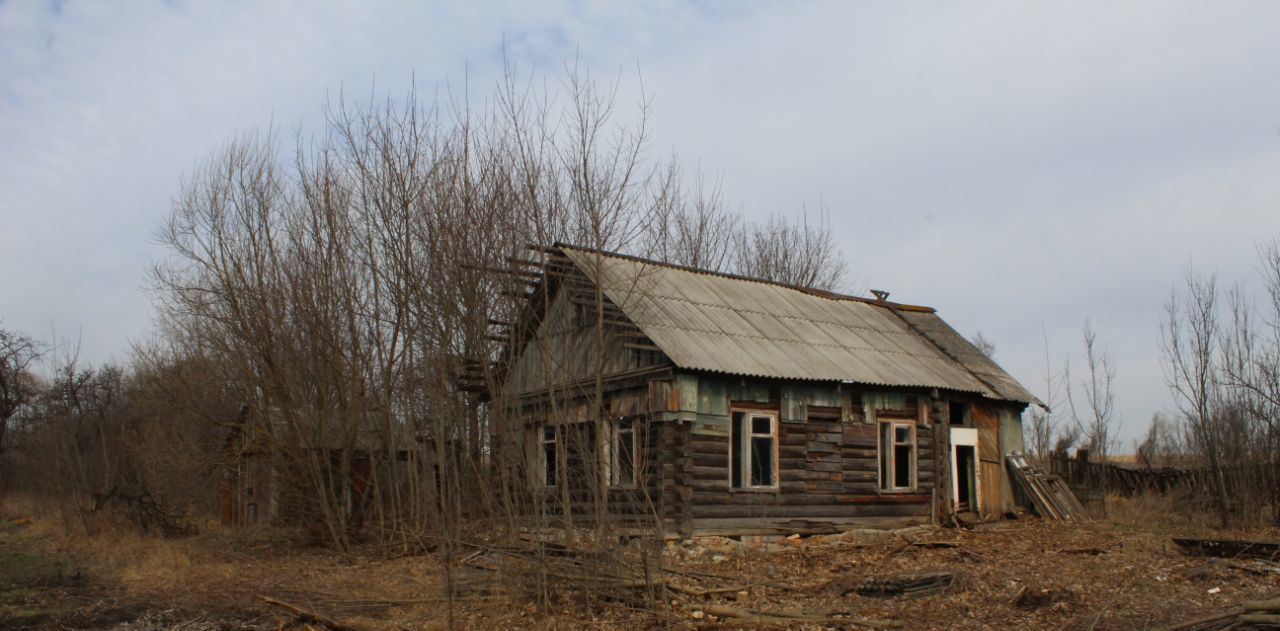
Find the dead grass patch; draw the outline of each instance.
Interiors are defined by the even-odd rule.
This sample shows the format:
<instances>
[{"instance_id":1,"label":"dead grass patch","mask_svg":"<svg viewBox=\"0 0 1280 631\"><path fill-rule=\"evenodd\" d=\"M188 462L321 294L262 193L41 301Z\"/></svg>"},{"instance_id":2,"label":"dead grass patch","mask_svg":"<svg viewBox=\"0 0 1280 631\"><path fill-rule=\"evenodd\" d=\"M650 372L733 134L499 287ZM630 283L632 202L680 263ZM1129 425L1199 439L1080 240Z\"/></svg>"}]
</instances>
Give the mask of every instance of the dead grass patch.
<instances>
[{"instance_id":1,"label":"dead grass patch","mask_svg":"<svg viewBox=\"0 0 1280 631\"><path fill-rule=\"evenodd\" d=\"M1280 540L1280 530L1266 529L1215 532L1203 521L1177 512L1177 504L1150 498L1116 498L1111 520L1079 525L1024 519L975 530L911 529L869 538L842 535L749 544L720 538L655 547L638 542L609 549L608 556L578 566L582 578L549 576L540 562L485 552L461 555L450 573L456 589L451 597L445 588L445 567L432 555L385 558L374 547L342 553L300 545L298 533L265 529L211 532L185 539L163 540L122 533L85 538L43 534L43 542L79 559L100 580L142 600L185 611L210 607L291 621L291 616L262 604L257 595L268 595L361 629L446 628L451 620L456 628L695 628L715 624L754 624L717 616L716 612L824 612L915 629L1060 628L1150 628L1229 608L1241 602L1280 594L1280 576L1186 556L1170 543L1171 534ZM910 598L860 594L857 589L830 589L830 585L862 585L866 580L938 571L954 573L958 580L941 590ZM666 581L668 587L651 589L642 582L624 594L601 578L609 574L645 572L646 562L655 582ZM829 624L814 618L793 618L788 628L821 628Z\"/></svg>"}]
</instances>

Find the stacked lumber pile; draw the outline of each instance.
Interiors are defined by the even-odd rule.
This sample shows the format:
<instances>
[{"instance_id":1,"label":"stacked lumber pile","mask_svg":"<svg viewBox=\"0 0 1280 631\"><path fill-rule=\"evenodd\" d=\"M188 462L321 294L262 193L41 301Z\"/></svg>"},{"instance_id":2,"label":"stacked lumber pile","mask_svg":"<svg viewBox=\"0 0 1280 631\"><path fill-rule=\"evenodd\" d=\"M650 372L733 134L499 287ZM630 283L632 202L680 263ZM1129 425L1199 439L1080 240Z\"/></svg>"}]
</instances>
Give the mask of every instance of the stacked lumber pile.
<instances>
[{"instance_id":1,"label":"stacked lumber pile","mask_svg":"<svg viewBox=\"0 0 1280 631\"><path fill-rule=\"evenodd\" d=\"M1006 459L1013 478L1019 485L1024 493L1032 502L1037 514L1047 519L1081 522L1088 520L1085 509L1061 477L1048 473L1041 467L1029 465L1022 454L1015 452L1008 454Z\"/></svg>"}]
</instances>

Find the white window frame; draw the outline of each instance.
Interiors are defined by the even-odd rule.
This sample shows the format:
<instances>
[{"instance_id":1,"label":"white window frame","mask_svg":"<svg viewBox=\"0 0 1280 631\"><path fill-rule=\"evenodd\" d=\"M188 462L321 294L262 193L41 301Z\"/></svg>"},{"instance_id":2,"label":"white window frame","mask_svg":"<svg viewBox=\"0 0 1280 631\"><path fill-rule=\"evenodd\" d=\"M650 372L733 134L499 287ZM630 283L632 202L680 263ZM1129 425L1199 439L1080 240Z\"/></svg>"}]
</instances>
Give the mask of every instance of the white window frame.
<instances>
[{"instance_id":1,"label":"white window frame","mask_svg":"<svg viewBox=\"0 0 1280 631\"><path fill-rule=\"evenodd\" d=\"M730 412L729 455L729 463L728 480L730 489L735 491L752 490L775 490L779 489L780 468L779 463L780 431L779 416L778 412L746 408L732 408ZM769 437L772 442L772 460L771 483L766 485L751 485L752 457L752 440L759 437ZM734 454L735 446L733 439L734 426L737 422L736 416L741 413L746 419L746 430L743 442L744 454ZM754 432L754 422L757 417L770 419L772 429L767 433ZM741 483L738 487L733 484L733 477L736 467Z\"/></svg>"},{"instance_id":2,"label":"white window frame","mask_svg":"<svg viewBox=\"0 0 1280 631\"><path fill-rule=\"evenodd\" d=\"M877 463L877 473L880 493L903 493L915 491L918 487L918 451L917 428L914 419L901 419L885 418L880 420L876 439L878 456ZM910 480L907 486L890 486L884 478L887 473L892 478L896 469L896 448L900 445L909 445L911 450L910 463L908 470ZM910 429L910 442L901 442L897 440L897 431L900 427ZM891 438L888 453L885 453L885 442L882 436L887 425Z\"/></svg>"}]
</instances>

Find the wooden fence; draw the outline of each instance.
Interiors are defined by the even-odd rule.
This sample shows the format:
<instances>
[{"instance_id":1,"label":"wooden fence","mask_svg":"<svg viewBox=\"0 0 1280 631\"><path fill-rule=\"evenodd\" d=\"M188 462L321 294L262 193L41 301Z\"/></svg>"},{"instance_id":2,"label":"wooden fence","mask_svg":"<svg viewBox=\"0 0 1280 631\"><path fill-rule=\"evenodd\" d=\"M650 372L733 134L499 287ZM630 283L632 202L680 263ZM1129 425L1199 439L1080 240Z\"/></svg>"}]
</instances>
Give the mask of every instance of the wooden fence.
<instances>
[{"instance_id":1,"label":"wooden fence","mask_svg":"<svg viewBox=\"0 0 1280 631\"><path fill-rule=\"evenodd\" d=\"M1215 488L1211 468L1146 467L1091 461L1088 450L1080 448L1073 459L1063 451L1051 455L1049 464L1051 472L1063 478L1073 488L1112 492L1124 495L1136 495L1149 492L1160 493L1178 493L1190 496L1210 496ZM1263 462L1231 465L1223 468L1224 481L1229 497L1237 498L1247 495L1270 498L1275 494L1277 475L1280 470L1280 463Z\"/></svg>"}]
</instances>

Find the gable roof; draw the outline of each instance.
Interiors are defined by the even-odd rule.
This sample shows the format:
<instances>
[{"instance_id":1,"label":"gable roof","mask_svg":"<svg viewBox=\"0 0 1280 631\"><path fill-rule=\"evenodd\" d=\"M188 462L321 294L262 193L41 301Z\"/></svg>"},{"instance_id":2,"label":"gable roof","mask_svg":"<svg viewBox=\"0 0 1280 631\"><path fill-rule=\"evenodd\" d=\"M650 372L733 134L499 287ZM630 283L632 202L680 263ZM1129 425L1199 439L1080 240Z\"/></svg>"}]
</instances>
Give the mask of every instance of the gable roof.
<instances>
[{"instance_id":1,"label":"gable roof","mask_svg":"<svg viewBox=\"0 0 1280 631\"><path fill-rule=\"evenodd\" d=\"M738 276L672 265L621 255L558 244L557 249L600 286L610 301L680 368L756 377L821 381L846 381L872 385L926 387L974 393L990 398L1043 405L1040 401L936 315L933 309L877 301Z\"/></svg>"}]
</instances>

